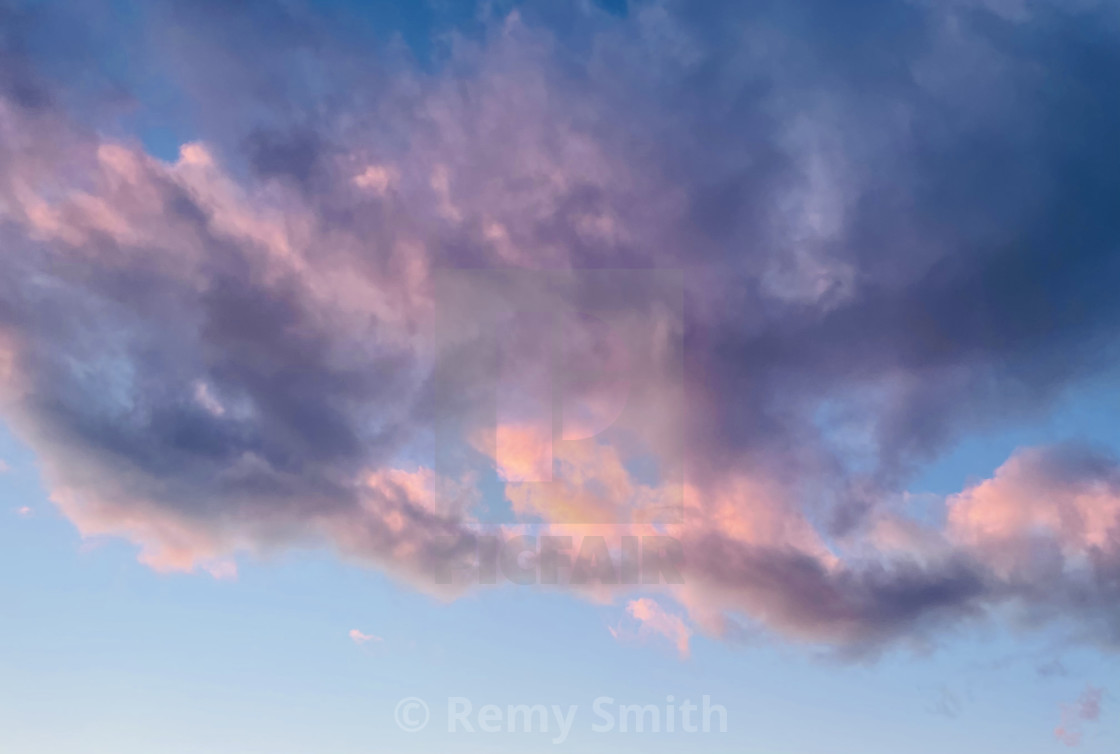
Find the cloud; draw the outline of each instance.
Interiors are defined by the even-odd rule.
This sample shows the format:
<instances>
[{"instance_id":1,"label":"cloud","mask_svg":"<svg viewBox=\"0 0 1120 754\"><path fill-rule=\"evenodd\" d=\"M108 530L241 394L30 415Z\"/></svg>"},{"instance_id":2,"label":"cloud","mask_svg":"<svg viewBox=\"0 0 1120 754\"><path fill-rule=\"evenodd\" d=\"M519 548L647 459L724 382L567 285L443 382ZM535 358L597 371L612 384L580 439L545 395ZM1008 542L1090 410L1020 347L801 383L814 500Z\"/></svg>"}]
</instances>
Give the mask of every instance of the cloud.
<instances>
[{"instance_id":1,"label":"cloud","mask_svg":"<svg viewBox=\"0 0 1120 754\"><path fill-rule=\"evenodd\" d=\"M1062 712L1062 723L1055 730L1055 737L1069 747L1076 747L1082 743L1084 722L1090 723L1099 721L1101 710L1101 705L1104 693L1103 689L1089 685L1088 684L1077 702L1071 705L1063 705Z\"/></svg>"},{"instance_id":2,"label":"cloud","mask_svg":"<svg viewBox=\"0 0 1120 754\"><path fill-rule=\"evenodd\" d=\"M629 602L626 609L628 614L638 622L637 636L655 635L668 639L675 647L680 657L686 660L690 655L690 639L693 633L681 616L668 613L656 600L649 598L641 598ZM616 639L623 637L625 633L621 627L613 627L609 630Z\"/></svg>"},{"instance_id":3,"label":"cloud","mask_svg":"<svg viewBox=\"0 0 1120 754\"><path fill-rule=\"evenodd\" d=\"M7 462L0 458L0 474L4 474L11 470L11 468Z\"/></svg>"},{"instance_id":4,"label":"cloud","mask_svg":"<svg viewBox=\"0 0 1120 754\"><path fill-rule=\"evenodd\" d=\"M118 93L133 84L97 57L117 41L77 30L73 50L27 48L8 29L36 29L45 41L65 22L47 9L6 10L0 42L0 279L0 413L37 455L53 500L85 537L124 537L150 568L233 576L237 560L291 547L321 547L448 597L433 575L469 565L478 540L480 504L508 505L519 523L546 526L617 520L636 500L676 506L684 515L666 531L683 542L685 584L668 590L699 630L730 637L758 630L859 654L898 644L930 645L946 628L999 615L1076 623L1085 640L1116 645L1117 463L1108 452L1071 445L1027 449L923 518L907 509L905 491L918 469L970 433L1041 418L1060 394L1112 366L1120 304L1109 282L1120 272L1114 207L1120 62L1112 7L1033 3L802 3L796 13L774 4L633 3L623 19L575 2L556 12L528 2L514 14L482 13L472 30L434 29L432 58L420 65L398 50L353 40L309 7L148 5L138 21L149 43L131 57L166 81L190 117L140 101L140 109L194 130L169 160L152 157L121 122ZM680 343L681 418L645 411L626 438L562 449L557 496L541 501L514 488L519 474L540 472L539 446L516 416L493 430L503 455L477 448L490 476L447 474L432 449L441 418L464 415L466 438L489 426L470 413L495 387L469 321L462 324L464 359L450 384L437 368L446 352L429 336L438 310L437 271L681 270L680 311L642 300L624 286L572 285L572 295L628 334L646 332L651 354ZM626 399L663 407L676 382L647 369ZM532 364L543 343L508 329L513 362ZM615 355L585 322L574 339L612 365ZM673 490L647 477L659 464L680 472ZM614 406L592 386L575 384L576 396Z\"/></svg>"},{"instance_id":5,"label":"cloud","mask_svg":"<svg viewBox=\"0 0 1120 754\"><path fill-rule=\"evenodd\" d=\"M1064 677L1068 675L1069 671L1060 659L1053 659L1037 666L1036 671L1041 677L1048 678Z\"/></svg>"},{"instance_id":6,"label":"cloud","mask_svg":"<svg viewBox=\"0 0 1120 754\"><path fill-rule=\"evenodd\" d=\"M1050 540L1068 556L1110 547L1120 515L1120 480L1114 460L1091 449L1068 445L1023 450L1007 461L991 479L975 485L950 500L949 527L954 537L989 552L1018 543L1026 545L1040 537ZM1026 564L1020 561L1037 556L1037 548L1024 547L1022 551L1007 554L1017 563L1008 562L1008 568Z\"/></svg>"},{"instance_id":7,"label":"cloud","mask_svg":"<svg viewBox=\"0 0 1120 754\"><path fill-rule=\"evenodd\" d=\"M829 557L804 541L792 548L781 538L751 542L735 541L728 526L683 530L687 564L679 598L717 634L734 626L736 614L790 637L860 653L900 639L921 644L934 639L941 628L957 622L983 620L997 605L1029 626L1046 620L1071 621L1079 635L1115 647L1115 586L1120 563L1120 462L1106 452L1076 444L1020 450L987 479L945 501L946 526L942 529L912 518L904 523L919 545L900 552L893 541L858 537L851 548L840 547L840 557ZM763 507L771 513L777 508L772 502Z\"/></svg>"},{"instance_id":8,"label":"cloud","mask_svg":"<svg viewBox=\"0 0 1120 754\"><path fill-rule=\"evenodd\" d=\"M373 635L364 633L357 629L351 629L348 634L349 638L356 644L360 646L372 642L382 642L383 638Z\"/></svg>"}]
</instances>

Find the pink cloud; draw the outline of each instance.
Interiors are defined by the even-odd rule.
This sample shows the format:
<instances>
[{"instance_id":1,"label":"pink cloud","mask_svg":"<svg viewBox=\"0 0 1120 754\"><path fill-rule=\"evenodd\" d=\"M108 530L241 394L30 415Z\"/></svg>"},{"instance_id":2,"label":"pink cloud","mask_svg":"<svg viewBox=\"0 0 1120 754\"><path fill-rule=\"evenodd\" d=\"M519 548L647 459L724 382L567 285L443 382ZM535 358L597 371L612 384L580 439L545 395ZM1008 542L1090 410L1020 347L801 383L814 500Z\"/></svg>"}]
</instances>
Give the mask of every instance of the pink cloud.
<instances>
[{"instance_id":1,"label":"pink cloud","mask_svg":"<svg viewBox=\"0 0 1120 754\"><path fill-rule=\"evenodd\" d=\"M1040 447L1019 450L999 468L991 478L976 484L949 499L947 534L952 541L969 550L1005 578L1058 574L1095 554L1115 553L1118 545L1117 533L1120 529L1120 481L1115 472L1073 449Z\"/></svg>"},{"instance_id":2,"label":"pink cloud","mask_svg":"<svg viewBox=\"0 0 1120 754\"><path fill-rule=\"evenodd\" d=\"M669 613L657 602L650 598L642 598L628 602L627 613L639 622L638 635L652 634L664 637L672 642L681 658L686 660L690 655L690 640L692 632L680 616ZM610 628L612 635L619 639L623 634L621 629Z\"/></svg>"},{"instance_id":3,"label":"pink cloud","mask_svg":"<svg viewBox=\"0 0 1120 754\"><path fill-rule=\"evenodd\" d=\"M1103 689L1088 684L1082 694L1076 702L1062 707L1062 723L1055 729L1054 734L1057 739L1069 747L1075 747L1081 744L1083 736L1083 727L1086 722L1096 722L1100 719L1102 701L1104 693Z\"/></svg>"},{"instance_id":4,"label":"pink cloud","mask_svg":"<svg viewBox=\"0 0 1120 754\"><path fill-rule=\"evenodd\" d=\"M138 561L161 573L202 571L219 580L234 580L237 576L237 567L233 556L238 547L236 540L207 523L171 510L128 498L122 489L118 495L99 495L73 488L55 487L51 499L78 529L85 539L118 535L139 545Z\"/></svg>"},{"instance_id":5,"label":"pink cloud","mask_svg":"<svg viewBox=\"0 0 1120 754\"><path fill-rule=\"evenodd\" d=\"M1108 480L1086 475L1069 474L1056 467L1063 460L1047 448L1033 448L1019 451L1000 467L992 478L971 487L950 500L950 530L960 539L979 544L1005 542L1041 535L1051 538L1067 549L1080 551L1109 544L1109 536L1120 521L1120 491Z\"/></svg>"},{"instance_id":6,"label":"pink cloud","mask_svg":"<svg viewBox=\"0 0 1120 754\"><path fill-rule=\"evenodd\" d=\"M356 644L360 646L372 642L383 642L382 638L375 635L364 633L358 629L351 629L348 634L350 639Z\"/></svg>"}]
</instances>

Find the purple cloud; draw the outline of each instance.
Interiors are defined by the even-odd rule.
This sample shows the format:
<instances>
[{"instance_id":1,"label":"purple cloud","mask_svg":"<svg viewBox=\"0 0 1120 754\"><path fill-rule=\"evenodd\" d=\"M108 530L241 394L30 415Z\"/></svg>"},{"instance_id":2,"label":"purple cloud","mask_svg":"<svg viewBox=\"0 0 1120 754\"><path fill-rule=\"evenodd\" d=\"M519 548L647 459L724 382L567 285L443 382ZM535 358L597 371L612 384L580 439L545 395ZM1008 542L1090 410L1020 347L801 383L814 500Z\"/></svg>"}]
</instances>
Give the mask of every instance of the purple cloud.
<instances>
[{"instance_id":1,"label":"purple cloud","mask_svg":"<svg viewBox=\"0 0 1120 754\"><path fill-rule=\"evenodd\" d=\"M172 161L152 157L122 125L120 83L98 65L96 33L49 63L19 41L67 22L40 10L6 10L0 69L0 383L3 416L38 453L54 501L84 534L128 538L152 568L234 575L236 558L291 546L319 545L440 592L434 574L470 561L479 531L480 478L444 474L431 460L438 423L491 389L479 351L460 363L452 391L438 377L443 354L431 338L437 270L680 270L681 310L578 284L570 295L608 317L651 324L650 350L681 344L683 417L643 413L642 443L590 444L557 457L572 471L562 496L543 505L504 488L513 510L538 525L562 527L590 506L679 505L686 585L670 590L700 629L729 636L757 626L794 639L862 653L896 642L932 642L942 626L979 619L1008 603L1025 617L1076 621L1091 640L1115 644L1120 547L1116 459L1092 449L1063 445L1017 453L990 479L942 502L944 526L911 516L898 503L915 471L968 432L1040 416L1060 393L1106 368L1119 315L1114 200L1120 157L1110 146L1120 118L1115 99L1120 67L1110 6L896 3L866 2L722 5L718 12L680 3L636 3L624 19L574 4L564 25L535 5L484 20L472 33L454 31L427 66L394 49L332 43L330 21L305 8L154 5L145 15L143 54L189 112L191 134ZM640 474L684 447L679 499ZM673 385L654 369L642 385L652 405ZM527 364L537 343L513 350Z\"/></svg>"}]
</instances>

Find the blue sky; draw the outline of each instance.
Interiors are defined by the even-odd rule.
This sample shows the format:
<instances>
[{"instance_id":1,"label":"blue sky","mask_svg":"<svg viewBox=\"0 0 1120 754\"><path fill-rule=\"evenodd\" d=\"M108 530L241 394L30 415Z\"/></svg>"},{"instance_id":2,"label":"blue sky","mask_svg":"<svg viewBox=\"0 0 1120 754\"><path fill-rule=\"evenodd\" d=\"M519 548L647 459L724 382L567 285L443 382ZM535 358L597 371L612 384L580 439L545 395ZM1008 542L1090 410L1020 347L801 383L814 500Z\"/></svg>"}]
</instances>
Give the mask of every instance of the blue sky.
<instances>
[{"instance_id":1,"label":"blue sky","mask_svg":"<svg viewBox=\"0 0 1120 754\"><path fill-rule=\"evenodd\" d=\"M23 752L677 751L681 748L773 754L1117 750L1116 649L1120 641L1120 402L1116 399L1117 153L1120 17L1110 3L994 0L753 3L254 3L0 2L0 566L0 749ZM543 584L544 544L562 536L571 560L599 541L614 564L633 536L670 546L676 577L649 584L581 583L570 560L557 584ZM656 705L658 717L705 698L727 710L726 732L596 732L594 705ZM449 730L454 699L510 717L509 705L576 706L570 733ZM519 586L505 560L493 585L482 575L487 541L536 536ZM410 732L398 705L413 697L428 705L427 725Z\"/></svg>"}]
</instances>

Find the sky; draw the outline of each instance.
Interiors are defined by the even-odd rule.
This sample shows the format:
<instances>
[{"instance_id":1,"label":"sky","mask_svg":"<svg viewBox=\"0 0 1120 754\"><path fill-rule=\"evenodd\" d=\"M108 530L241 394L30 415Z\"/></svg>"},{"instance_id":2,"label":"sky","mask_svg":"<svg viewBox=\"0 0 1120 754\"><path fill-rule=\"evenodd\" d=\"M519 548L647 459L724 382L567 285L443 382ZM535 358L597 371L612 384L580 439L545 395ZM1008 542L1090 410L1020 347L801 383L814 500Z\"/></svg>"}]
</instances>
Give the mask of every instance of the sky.
<instances>
[{"instance_id":1,"label":"sky","mask_svg":"<svg viewBox=\"0 0 1120 754\"><path fill-rule=\"evenodd\" d=\"M30 753L699 751L779 754L1116 751L1120 584L1119 222L1120 7L1102 0L795 0L791 2L168 2L0 0L0 565L0 750Z\"/></svg>"}]
</instances>

